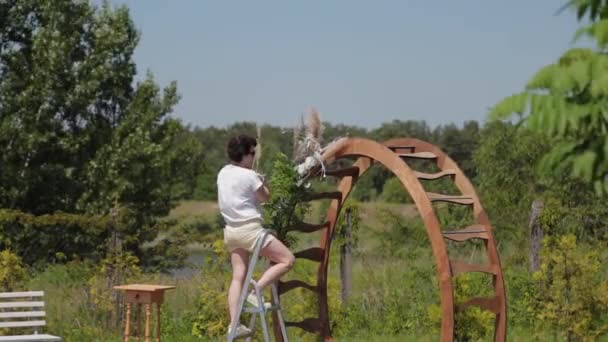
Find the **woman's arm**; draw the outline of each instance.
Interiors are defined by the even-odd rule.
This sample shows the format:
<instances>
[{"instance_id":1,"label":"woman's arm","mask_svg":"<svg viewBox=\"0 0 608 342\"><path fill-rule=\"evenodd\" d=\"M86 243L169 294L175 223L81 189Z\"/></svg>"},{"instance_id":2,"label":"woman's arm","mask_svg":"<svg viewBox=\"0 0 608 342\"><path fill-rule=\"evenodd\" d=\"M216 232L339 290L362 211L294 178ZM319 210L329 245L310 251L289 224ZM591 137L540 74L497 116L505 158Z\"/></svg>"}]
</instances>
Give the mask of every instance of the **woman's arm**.
<instances>
[{"instance_id":1,"label":"woman's arm","mask_svg":"<svg viewBox=\"0 0 608 342\"><path fill-rule=\"evenodd\" d=\"M267 183L264 177L260 175L258 175L262 181L262 185L255 191L256 198L259 203L263 203L267 202L270 198L270 191Z\"/></svg>"}]
</instances>

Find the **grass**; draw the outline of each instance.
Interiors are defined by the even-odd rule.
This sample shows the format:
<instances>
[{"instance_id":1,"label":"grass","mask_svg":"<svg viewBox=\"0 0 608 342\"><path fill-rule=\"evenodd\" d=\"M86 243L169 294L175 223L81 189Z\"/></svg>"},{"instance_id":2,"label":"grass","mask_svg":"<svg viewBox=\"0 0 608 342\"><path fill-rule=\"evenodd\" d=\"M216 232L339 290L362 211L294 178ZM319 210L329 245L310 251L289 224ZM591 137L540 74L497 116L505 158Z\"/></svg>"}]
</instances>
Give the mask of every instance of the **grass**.
<instances>
[{"instance_id":1,"label":"grass","mask_svg":"<svg viewBox=\"0 0 608 342\"><path fill-rule=\"evenodd\" d=\"M360 210L364 226L360 231L359 245L354 256L353 271L353 285L349 307L342 307L339 300L340 288L339 279L338 248L334 245L329 272L330 282L330 317L338 317L335 341L434 341L438 339L438 332L432 329L433 323L428 311L429 306L439 301L434 260L422 227L415 222L417 215L415 208L410 205L379 203L362 203ZM53 265L41 272L36 273L26 286L26 290L44 290L46 294L48 325L46 331L63 337L65 341L120 341L120 328L108 329L87 289L90 270L85 264ZM167 292L163 309L163 340L177 342L202 341L191 334L193 318L197 315L198 303L205 295L201 286L207 281L202 272L194 272L192 276L185 278L177 278L169 275L145 274L135 282L175 285L177 289ZM170 215L174 219L186 220L193 216L215 217L217 208L214 203L189 201L183 203L172 211ZM296 320L316 315L315 305L302 300L313 296L296 294L284 303L291 311L297 317L287 317ZM394 213L394 220L413 222L411 229L422 229L421 235L400 236L401 230L394 231L395 225L382 216L387 212ZM450 250L450 253L464 260L473 261L480 259L481 249L471 248ZM521 327L509 326L508 341L526 341L534 333ZM521 263L521 247L506 244L501 252L505 259ZM318 245L319 237L319 233L302 235L294 251ZM303 261L297 263L297 270L292 271L292 277L297 271L299 276L316 274L316 263ZM314 335L299 335L291 328L289 337L293 341L314 341ZM315 203L308 219L313 223L321 217L322 205ZM392 245L381 242L386 236L391 239ZM223 337L205 339L209 341L222 341ZM223 312L224 307L217 307L218 311Z\"/></svg>"},{"instance_id":2,"label":"grass","mask_svg":"<svg viewBox=\"0 0 608 342\"><path fill-rule=\"evenodd\" d=\"M183 201L173 209L172 209L167 217L177 219L188 217L197 216L214 216L217 214L218 208L217 202L213 201Z\"/></svg>"}]
</instances>

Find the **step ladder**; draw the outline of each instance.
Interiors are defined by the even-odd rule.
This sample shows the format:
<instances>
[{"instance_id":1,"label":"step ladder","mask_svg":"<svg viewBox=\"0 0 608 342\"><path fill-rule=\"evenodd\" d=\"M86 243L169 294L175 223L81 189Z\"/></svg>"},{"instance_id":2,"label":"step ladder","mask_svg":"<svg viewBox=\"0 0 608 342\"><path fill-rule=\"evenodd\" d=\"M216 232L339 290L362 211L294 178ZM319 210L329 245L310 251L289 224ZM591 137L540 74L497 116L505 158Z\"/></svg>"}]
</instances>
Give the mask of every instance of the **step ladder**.
<instances>
[{"instance_id":1,"label":"step ladder","mask_svg":"<svg viewBox=\"0 0 608 342\"><path fill-rule=\"evenodd\" d=\"M251 254L247 272L239 299L236 318L230 328L230 332L226 341L231 342L236 339L236 330L240 323L241 315L245 312L252 313L248 327L252 331L251 335L238 337L241 338L246 338L246 342L250 342L255 330L256 317L259 315L265 342L271 342L266 317L266 312L276 312L277 317L282 336L284 342L288 342L285 324L283 319L278 291L276 282L270 285L272 294L272 302L270 307L265 307L265 303L262 294L262 290L253 279L253 273L256 265L259 260L259 254L267 238L271 234L271 230L264 230L263 234L258 239L252 254ZM245 306L246 300L251 288L253 288L259 305L258 307L249 306Z\"/></svg>"}]
</instances>

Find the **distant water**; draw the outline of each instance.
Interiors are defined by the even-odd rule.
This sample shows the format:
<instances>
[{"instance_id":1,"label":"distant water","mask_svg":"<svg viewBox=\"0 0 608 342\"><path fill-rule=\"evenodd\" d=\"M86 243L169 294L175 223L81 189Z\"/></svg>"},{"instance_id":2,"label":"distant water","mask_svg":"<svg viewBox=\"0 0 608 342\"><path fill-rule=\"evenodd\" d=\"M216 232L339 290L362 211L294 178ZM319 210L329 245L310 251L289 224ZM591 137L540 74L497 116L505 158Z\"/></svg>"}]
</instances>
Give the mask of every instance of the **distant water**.
<instances>
[{"instance_id":1,"label":"distant water","mask_svg":"<svg viewBox=\"0 0 608 342\"><path fill-rule=\"evenodd\" d=\"M187 258L186 262L186 266L181 268L171 270L171 274L177 278L184 279L192 278L200 273L201 269L205 256L205 252L194 252Z\"/></svg>"}]
</instances>

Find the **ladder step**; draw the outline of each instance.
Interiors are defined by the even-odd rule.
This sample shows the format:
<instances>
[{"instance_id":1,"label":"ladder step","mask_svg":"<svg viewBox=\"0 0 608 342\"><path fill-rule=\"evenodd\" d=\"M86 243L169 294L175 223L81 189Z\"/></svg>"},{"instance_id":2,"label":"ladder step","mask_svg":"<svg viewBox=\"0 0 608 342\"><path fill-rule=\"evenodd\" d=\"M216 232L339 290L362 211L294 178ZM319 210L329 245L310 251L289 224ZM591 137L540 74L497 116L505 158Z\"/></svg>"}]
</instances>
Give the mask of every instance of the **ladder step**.
<instances>
[{"instance_id":1,"label":"ladder step","mask_svg":"<svg viewBox=\"0 0 608 342\"><path fill-rule=\"evenodd\" d=\"M257 307L245 307L242 312L253 313L268 312L277 311L281 309L281 308L282 307L273 305L264 309Z\"/></svg>"},{"instance_id":2,"label":"ladder step","mask_svg":"<svg viewBox=\"0 0 608 342\"><path fill-rule=\"evenodd\" d=\"M321 331L322 325L322 323L320 319L316 318L308 318L298 322L293 322L285 321L285 325L288 327L296 327L308 332L312 333L316 333Z\"/></svg>"},{"instance_id":3,"label":"ladder step","mask_svg":"<svg viewBox=\"0 0 608 342\"><path fill-rule=\"evenodd\" d=\"M294 231L306 233L310 233L318 231L324 228L325 228L329 227L330 223L331 222L327 221L321 224L312 224L303 222L299 222L289 229L288 231Z\"/></svg>"},{"instance_id":4,"label":"ladder step","mask_svg":"<svg viewBox=\"0 0 608 342\"><path fill-rule=\"evenodd\" d=\"M426 159L436 159L437 157L434 153L428 152L418 152L416 153L400 153L399 156L403 158Z\"/></svg>"},{"instance_id":5,"label":"ladder step","mask_svg":"<svg viewBox=\"0 0 608 342\"><path fill-rule=\"evenodd\" d=\"M322 248L318 247L313 247L293 254L297 258L305 259L318 262L322 262L324 257L324 252Z\"/></svg>"},{"instance_id":6,"label":"ladder step","mask_svg":"<svg viewBox=\"0 0 608 342\"><path fill-rule=\"evenodd\" d=\"M427 192L427 196L431 202L446 202L464 205L472 205L474 202L472 196L460 195L447 195L435 193Z\"/></svg>"},{"instance_id":7,"label":"ladder step","mask_svg":"<svg viewBox=\"0 0 608 342\"><path fill-rule=\"evenodd\" d=\"M304 288L314 292L317 291L317 286L308 284L302 281L298 280L293 280L289 281L283 282L281 280L279 283L279 294L283 294L296 288Z\"/></svg>"},{"instance_id":8,"label":"ladder step","mask_svg":"<svg viewBox=\"0 0 608 342\"><path fill-rule=\"evenodd\" d=\"M325 173L326 176L340 177L338 178L349 176L355 176L359 175L359 171L360 171L359 167L353 166L349 166L351 167L340 168L342 169L327 170Z\"/></svg>"},{"instance_id":9,"label":"ladder step","mask_svg":"<svg viewBox=\"0 0 608 342\"><path fill-rule=\"evenodd\" d=\"M435 180L443 177L447 177L447 176L451 177L456 175L455 171L451 169L447 169L440 172L432 174L419 172L414 172L417 178L427 180Z\"/></svg>"},{"instance_id":10,"label":"ladder step","mask_svg":"<svg viewBox=\"0 0 608 342\"><path fill-rule=\"evenodd\" d=\"M495 314L500 313L500 298L497 296L489 298L487 297L476 297L472 298L465 302L456 306L456 311L461 311L467 308L472 306L476 306L480 308L491 312Z\"/></svg>"},{"instance_id":11,"label":"ladder step","mask_svg":"<svg viewBox=\"0 0 608 342\"><path fill-rule=\"evenodd\" d=\"M303 200L305 201L310 201L324 199L331 199L342 200L342 193L339 191L335 191L331 192L324 192L312 194L308 196Z\"/></svg>"},{"instance_id":12,"label":"ladder step","mask_svg":"<svg viewBox=\"0 0 608 342\"><path fill-rule=\"evenodd\" d=\"M488 233L484 226L480 225L471 225L471 226L458 230L444 231L443 234L444 238L454 241L461 242L471 239L476 238L483 239L487 240L489 237Z\"/></svg>"},{"instance_id":13,"label":"ladder step","mask_svg":"<svg viewBox=\"0 0 608 342\"><path fill-rule=\"evenodd\" d=\"M497 275L499 271L497 265L487 264L472 264L461 261L452 261L450 263L452 272L452 276L456 276L463 273L470 272L480 272L492 274Z\"/></svg>"}]
</instances>

